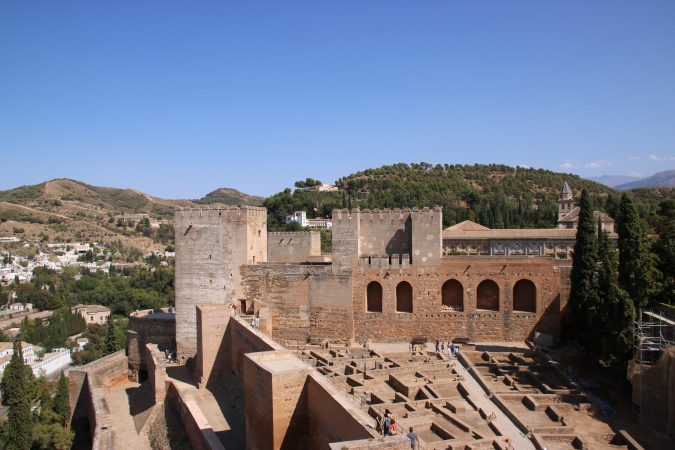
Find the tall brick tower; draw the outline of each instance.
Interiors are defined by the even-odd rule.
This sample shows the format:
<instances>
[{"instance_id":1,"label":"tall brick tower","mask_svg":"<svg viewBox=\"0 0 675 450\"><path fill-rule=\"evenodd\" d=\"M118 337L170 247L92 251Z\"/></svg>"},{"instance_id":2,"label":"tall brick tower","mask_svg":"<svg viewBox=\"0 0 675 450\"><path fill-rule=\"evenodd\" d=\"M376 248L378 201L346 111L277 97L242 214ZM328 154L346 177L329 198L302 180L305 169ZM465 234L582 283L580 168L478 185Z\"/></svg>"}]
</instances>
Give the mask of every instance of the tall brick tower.
<instances>
[{"instance_id":1,"label":"tall brick tower","mask_svg":"<svg viewBox=\"0 0 675 450\"><path fill-rule=\"evenodd\" d=\"M179 355L192 358L196 352L196 304L226 304L234 299L243 297L240 269L243 264L253 264L267 261L267 232L266 227L267 213L265 208L248 206L236 207L178 208L175 211L176 254L176 275L175 282L176 304L176 342Z\"/></svg>"}]
</instances>

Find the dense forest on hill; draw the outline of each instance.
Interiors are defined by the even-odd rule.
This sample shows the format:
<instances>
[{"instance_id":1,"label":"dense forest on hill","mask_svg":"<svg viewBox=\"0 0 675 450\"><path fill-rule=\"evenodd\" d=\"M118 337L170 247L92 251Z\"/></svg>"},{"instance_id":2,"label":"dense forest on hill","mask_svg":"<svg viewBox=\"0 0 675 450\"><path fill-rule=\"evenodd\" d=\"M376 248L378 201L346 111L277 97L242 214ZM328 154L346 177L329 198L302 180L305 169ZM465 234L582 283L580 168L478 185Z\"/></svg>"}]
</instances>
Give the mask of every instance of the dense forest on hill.
<instances>
[{"instance_id":1,"label":"dense forest on hill","mask_svg":"<svg viewBox=\"0 0 675 450\"><path fill-rule=\"evenodd\" d=\"M619 192L604 185L570 174L559 173L546 170L500 165L432 165L427 163L399 164L366 170L339 179L335 183L341 190L332 192L312 192L287 189L266 199L263 204L268 210L268 229L273 230L285 229L285 216L299 210L307 211L308 218L330 217L333 208L405 208L442 206L444 210L444 227L469 219L491 228L554 228L557 220L558 193L566 180L578 198L582 189L589 190L594 208L615 216L619 201ZM652 193L635 196L638 209L643 219L652 215L656 212L660 200L675 194L662 189L660 195Z\"/></svg>"}]
</instances>

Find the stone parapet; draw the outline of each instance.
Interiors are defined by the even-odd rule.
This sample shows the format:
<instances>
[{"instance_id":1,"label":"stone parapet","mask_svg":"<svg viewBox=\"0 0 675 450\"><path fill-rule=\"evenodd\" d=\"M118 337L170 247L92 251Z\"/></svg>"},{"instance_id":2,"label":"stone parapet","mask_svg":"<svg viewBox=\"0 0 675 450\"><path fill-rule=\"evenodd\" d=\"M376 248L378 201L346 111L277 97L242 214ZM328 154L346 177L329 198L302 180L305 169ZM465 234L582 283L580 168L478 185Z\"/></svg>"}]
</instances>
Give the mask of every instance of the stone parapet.
<instances>
[{"instance_id":1,"label":"stone parapet","mask_svg":"<svg viewBox=\"0 0 675 450\"><path fill-rule=\"evenodd\" d=\"M88 429L92 438L92 450L115 450L115 431L112 425L111 414L104 397L104 392L109 391L110 387L127 378L128 368L128 359L121 350L84 366L73 368L69 374L69 399L71 410L71 428L78 430L84 430Z\"/></svg>"}]
</instances>

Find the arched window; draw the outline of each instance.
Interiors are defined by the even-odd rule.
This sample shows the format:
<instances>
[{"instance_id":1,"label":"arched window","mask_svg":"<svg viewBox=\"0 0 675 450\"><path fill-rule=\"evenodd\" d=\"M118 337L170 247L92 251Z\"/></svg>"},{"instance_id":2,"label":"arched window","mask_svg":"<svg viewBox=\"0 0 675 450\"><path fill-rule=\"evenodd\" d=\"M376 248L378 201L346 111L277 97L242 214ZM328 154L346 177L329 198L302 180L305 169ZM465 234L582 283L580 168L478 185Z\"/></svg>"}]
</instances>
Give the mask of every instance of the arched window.
<instances>
[{"instance_id":1,"label":"arched window","mask_svg":"<svg viewBox=\"0 0 675 450\"><path fill-rule=\"evenodd\" d=\"M374 281L367 285L367 311L381 313L382 311L382 286L378 282Z\"/></svg>"},{"instance_id":2,"label":"arched window","mask_svg":"<svg viewBox=\"0 0 675 450\"><path fill-rule=\"evenodd\" d=\"M411 285L407 282L403 281L397 285L396 290L396 308L397 312L413 313L413 290Z\"/></svg>"},{"instance_id":3,"label":"arched window","mask_svg":"<svg viewBox=\"0 0 675 450\"><path fill-rule=\"evenodd\" d=\"M499 287L496 282L489 280L484 280L478 285L477 292L477 309L482 310L488 310L499 311Z\"/></svg>"},{"instance_id":4,"label":"arched window","mask_svg":"<svg viewBox=\"0 0 675 450\"><path fill-rule=\"evenodd\" d=\"M452 279L445 282L442 287L442 305L446 306L455 311L463 311L463 286L458 280Z\"/></svg>"},{"instance_id":5,"label":"arched window","mask_svg":"<svg viewBox=\"0 0 675 450\"><path fill-rule=\"evenodd\" d=\"M513 290L513 307L514 311L536 312L536 287L532 281L524 279L515 283Z\"/></svg>"}]
</instances>

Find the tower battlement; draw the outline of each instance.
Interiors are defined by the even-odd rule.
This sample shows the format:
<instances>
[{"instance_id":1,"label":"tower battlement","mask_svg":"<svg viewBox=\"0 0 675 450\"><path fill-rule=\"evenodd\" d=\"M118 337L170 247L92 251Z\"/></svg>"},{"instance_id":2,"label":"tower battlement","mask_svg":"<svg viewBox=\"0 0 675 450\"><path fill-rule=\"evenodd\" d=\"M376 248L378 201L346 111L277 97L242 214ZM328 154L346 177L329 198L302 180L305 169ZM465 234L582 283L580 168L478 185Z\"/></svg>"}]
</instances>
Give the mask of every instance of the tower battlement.
<instances>
[{"instance_id":1,"label":"tower battlement","mask_svg":"<svg viewBox=\"0 0 675 450\"><path fill-rule=\"evenodd\" d=\"M219 216L223 219L228 220L240 220L244 218L266 218L267 214L266 208L262 207L248 206L227 206L193 207L177 207L174 209L176 219L187 217L193 218L204 217L215 217Z\"/></svg>"}]
</instances>

